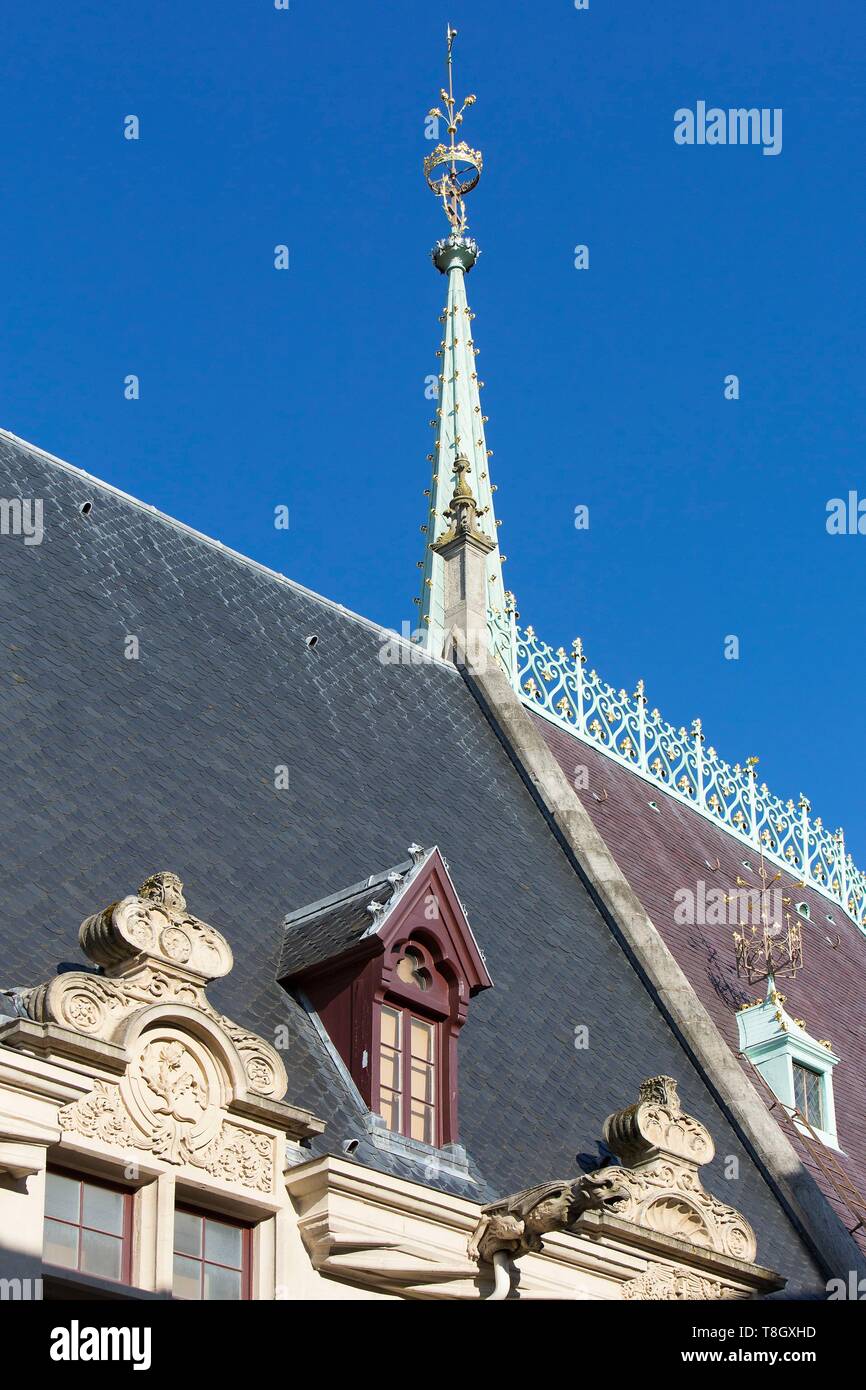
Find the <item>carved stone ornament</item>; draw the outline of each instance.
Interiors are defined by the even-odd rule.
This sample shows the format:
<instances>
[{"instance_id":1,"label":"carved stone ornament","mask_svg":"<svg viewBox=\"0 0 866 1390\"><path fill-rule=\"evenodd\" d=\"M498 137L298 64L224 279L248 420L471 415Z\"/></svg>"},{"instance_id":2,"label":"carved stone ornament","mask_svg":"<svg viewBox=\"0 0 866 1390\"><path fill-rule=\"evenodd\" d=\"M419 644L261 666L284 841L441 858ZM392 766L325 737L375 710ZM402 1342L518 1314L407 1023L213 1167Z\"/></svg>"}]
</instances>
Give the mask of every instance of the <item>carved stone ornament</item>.
<instances>
[{"instance_id":1,"label":"carved stone ornament","mask_svg":"<svg viewBox=\"0 0 866 1390\"><path fill-rule=\"evenodd\" d=\"M152 875L142 884L137 896L132 895L84 921L80 929L79 938L81 946L90 959L106 968L109 973L121 973L142 954L170 965L182 966L188 974L209 981L227 975L234 965L231 950L222 935L188 913L180 879L175 874L165 872Z\"/></svg>"},{"instance_id":2,"label":"carved stone ornament","mask_svg":"<svg viewBox=\"0 0 866 1390\"><path fill-rule=\"evenodd\" d=\"M100 974L78 971L61 975L28 993L25 1002L29 1018L127 1049L129 1060L120 1081L98 1078L91 1093L59 1110L58 1121L62 1131L119 1147L147 1152L169 1164L193 1166L224 1180L271 1193L281 1166L277 1150L281 1131L303 1137L324 1128L311 1116L280 1103L288 1085L285 1068L277 1050L216 1011L206 997L206 984L232 969L232 953L222 934L189 914L178 876L162 872L147 879L139 891L86 920L79 931L82 948L102 970Z\"/></svg>"},{"instance_id":3,"label":"carved stone ornament","mask_svg":"<svg viewBox=\"0 0 866 1390\"><path fill-rule=\"evenodd\" d=\"M675 1080L659 1075L642 1082L638 1103L607 1117L603 1132L606 1143L625 1166L604 1171L606 1175L614 1178L617 1191L615 1199L607 1203L608 1211L640 1227L745 1261L754 1261L757 1247L756 1235L747 1220L737 1211L704 1190L697 1168L713 1159L715 1145L703 1124L682 1111Z\"/></svg>"},{"instance_id":4,"label":"carved stone ornament","mask_svg":"<svg viewBox=\"0 0 866 1390\"><path fill-rule=\"evenodd\" d=\"M754 1230L741 1214L703 1189L697 1168L713 1159L715 1145L703 1124L682 1111L674 1079L660 1075L642 1082L637 1103L608 1117L603 1130L608 1147L626 1166L611 1166L581 1178L541 1185L485 1206L468 1246L469 1258L492 1262L503 1251L513 1260L542 1249L541 1235L552 1231L575 1229L584 1213L596 1212L704 1250L746 1262L753 1262L757 1246ZM670 1282L670 1267L664 1266L638 1280L627 1297L727 1297L725 1293L646 1292L651 1289L681 1289L684 1285Z\"/></svg>"},{"instance_id":5,"label":"carved stone ornament","mask_svg":"<svg viewBox=\"0 0 866 1390\"><path fill-rule=\"evenodd\" d=\"M231 971L234 957L223 935L188 913L180 879L173 873L157 873L146 880L136 895L131 895L84 921L79 932L80 947L105 973L69 972L30 992L26 1005L30 1017L39 1022L55 1022L64 1027L109 1042L124 1042L132 1018L150 1005L186 1006L210 1018L228 1035L242 1061L245 1089L255 1095L278 1101L286 1092L287 1076L280 1056L270 1045L217 1012L206 999L205 985Z\"/></svg>"},{"instance_id":6,"label":"carved stone ornament","mask_svg":"<svg viewBox=\"0 0 866 1390\"><path fill-rule=\"evenodd\" d=\"M718 1281L689 1269L667 1266L656 1266L648 1269L637 1277L626 1282L622 1288L622 1299L639 1301L652 1300L664 1301L673 1300L717 1301L743 1298L741 1292Z\"/></svg>"},{"instance_id":7,"label":"carved stone ornament","mask_svg":"<svg viewBox=\"0 0 866 1390\"><path fill-rule=\"evenodd\" d=\"M586 1210L601 1210L615 1195L613 1182L605 1175L598 1174L539 1185L483 1207L478 1225L469 1240L468 1251L470 1259L492 1262L495 1254L504 1250L514 1261L529 1252L540 1252L543 1248L542 1236L553 1231L568 1229Z\"/></svg>"},{"instance_id":8,"label":"carved stone ornament","mask_svg":"<svg viewBox=\"0 0 866 1390\"><path fill-rule=\"evenodd\" d=\"M112 1146L142 1150L170 1163L203 1169L214 1176L264 1192L273 1190L276 1155L276 1137L226 1119L227 1079L212 1052L193 1037L172 1027L156 1026L140 1035L130 1066L119 1083L97 1082L93 1092L59 1111L59 1125L65 1132L102 1140Z\"/></svg>"}]
</instances>

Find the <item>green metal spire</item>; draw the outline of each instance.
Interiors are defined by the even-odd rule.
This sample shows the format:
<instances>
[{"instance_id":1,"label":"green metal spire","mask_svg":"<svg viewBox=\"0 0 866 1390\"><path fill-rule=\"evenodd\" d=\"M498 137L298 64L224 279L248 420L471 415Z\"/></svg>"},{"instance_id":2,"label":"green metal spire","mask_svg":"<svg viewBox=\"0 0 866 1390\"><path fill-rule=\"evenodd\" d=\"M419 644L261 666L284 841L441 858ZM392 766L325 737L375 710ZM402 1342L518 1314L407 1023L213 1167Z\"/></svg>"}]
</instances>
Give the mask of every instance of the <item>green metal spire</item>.
<instances>
[{"instance_id":1,"label":"green metal spire","mask_svg":"<svg viewBox=\"0 0 866 1390\"><path fill-rule=\"evenodd\" d=\"M432 190L441 198L452 233L436 244L432 254L433 263L447 279L447 299L440 321L444 331L437 356L439 362L437 411L430 423L435 432L433 451L427 456L433 465L428 515L422 529L427 542L421 567L423 576L419 601L421 639L428 650L440 655L446 643L444 561L432 546L449 531L448 511L457 486L468 485L477 505L475 514L477 529L492 543L487 558L487 606L492 648L510 676L513 670L514 624L504 587L491 480L483 410L473 329L474 316L467 303L465 279L479 257L476 242L466 234L465 195L476 186L482 169L482 154L455 138L466 108L475 102L474 96L467 97L459 111L453 96L451 49L457 32L448 28L448 88L440 92L448 114L435 107L430 114L448 122L449 145L441 144L425 159L425 175Z\"/></svg>"}]
</instances>

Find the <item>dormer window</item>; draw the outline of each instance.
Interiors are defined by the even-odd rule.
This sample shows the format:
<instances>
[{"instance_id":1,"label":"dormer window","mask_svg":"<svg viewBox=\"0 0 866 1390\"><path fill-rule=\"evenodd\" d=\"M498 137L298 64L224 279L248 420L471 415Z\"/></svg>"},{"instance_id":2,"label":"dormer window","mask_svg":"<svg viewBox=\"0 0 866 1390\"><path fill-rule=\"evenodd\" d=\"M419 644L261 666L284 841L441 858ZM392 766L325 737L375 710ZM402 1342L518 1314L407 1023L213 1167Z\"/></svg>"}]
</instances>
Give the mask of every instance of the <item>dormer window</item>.
<instances>
[{"instance_id":1,"label":"dormer window","mask_svg":"<svg viewBox=\"0 0 866 1390\"><path fill-rule=\"evenodd\" d=\"M436 850L414 852L412 860L288 917L280 976L315 1014L369 1109L394 1134L430 1148L457 1143L457 1041L472 996L492 983L441 854Z\"/></svg>"},{"instance_id":2,"label":"dormer window","mask_svg":"<svg viewBox=\"0 0 866 1390\"><path fill-rule=\"evenodd\" d=\"M797 1109L815 1130L824 1130L823 1078L821 1074L795 1061L793 1067L794 1095Z\"/></svg>"},{"instance_id":3,"label":"dormer window","mask_svg":"<svg viewBox=\"0 0 866 1390\"><path fill-rule=\"evenodd\" d=\"M379 1087L378 1113L383 1117L389 1129L430 1145L436 1145L438 1137L437 1072L438 1030L436 1023L418 1017L404 1009L383 1006L380 1012Z\"/></svg>"},{"instance_id":4,"label":"dormer window","mask_svg":"<svg viewBox=\"0 0 866 1390\"><path fill-rule=\"evenodd\" d=\"M815 1137L829 1147L839 1148L835 1110L832 1072L840 1060L827 1039L819 1040L810 1035L802 1022L792 1017L785 1008L786 998L770 983L766 999L738 1011L737 1018L741 1052L752 1061L802 1133Z\"/></svg>"}]
</instances>

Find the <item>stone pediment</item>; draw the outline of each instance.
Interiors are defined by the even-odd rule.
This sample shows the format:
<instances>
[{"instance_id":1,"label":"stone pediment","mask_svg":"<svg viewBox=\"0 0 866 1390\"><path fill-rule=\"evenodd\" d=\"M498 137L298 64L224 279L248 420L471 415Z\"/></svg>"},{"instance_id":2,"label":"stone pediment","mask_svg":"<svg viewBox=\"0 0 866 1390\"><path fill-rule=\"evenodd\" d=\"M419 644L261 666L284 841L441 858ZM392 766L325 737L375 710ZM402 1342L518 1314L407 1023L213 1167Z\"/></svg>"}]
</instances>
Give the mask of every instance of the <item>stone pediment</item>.
<instances>
[{"instance_id":1,"label":"stone pediment","mask_svg":"<svg viewBox=\"0 0 866 1390\"><path fill-rule=\"evenodd\" d=\"M289 1078L277 1049L220 1014L207 1000L206 985L230 972L234 958L223 935L188 912L179 878L164 872L147 879L138 891L85 920L80 929L80 945L102 972L74 971L60 975L26 995L25 1006L30 1020L98 1044L107 1044L127 1062L119 1079L98 1075L91 1092L59 1110L58 1121L64 1135L146 1154L171 1165L185 1165L262 1193L274 1193L283 1167L286 1135L297 1142L325 1128L312 1116L283 1103Z\"/></svg>"},{"instance_id":2,"label":"stone pediment","mask_svg":"<svg viewBox=\"0 0 866 1390\"><path fill-rule=\"evenodd\" d=\"M712 1160L715 1150L711 1135L699 1121L682 1110L675 1080L660 1075L642 1083L637 1103L608 1117L603 1128L604 1140L624 1166L604 1172L614 1180L615 1194L606 1206L609 1213L642 1228L747 1262L753 1260L758 1246L754 1230L743 1215L705 1190L698 1169Z\"/></svg>"}]
</instances>

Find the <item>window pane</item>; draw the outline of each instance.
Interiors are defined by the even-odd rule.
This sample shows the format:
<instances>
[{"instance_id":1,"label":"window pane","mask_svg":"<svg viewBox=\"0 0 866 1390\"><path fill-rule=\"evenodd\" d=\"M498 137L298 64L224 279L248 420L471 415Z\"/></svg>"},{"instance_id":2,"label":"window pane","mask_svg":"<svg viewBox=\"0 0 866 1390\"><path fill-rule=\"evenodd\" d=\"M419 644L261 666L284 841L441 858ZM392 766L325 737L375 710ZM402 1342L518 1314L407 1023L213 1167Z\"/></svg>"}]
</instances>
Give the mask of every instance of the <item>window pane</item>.
<instances>
[{"instance_id":1,"label":"window pane","mask_svg":"<svg viewBox=\"0 0 866 1390\"><path fill-rule=\"evenodd\" d=\"M78 1227L59 1223L47 1218L45 1222L44 1233L43 1258L48 1263L67 1268L76 1268L78 1259L78 1240L79 1232Z\"/></svg>"},{"instance_id":2,"label":"window pane","mask_svg":"<svg viewBox=\"0 0 866 1390\"><path fill-rule=\"evenodd\" d=\"M818 1128L823 1128L824 1121L823 1108L823 1084L821 1075L795 1062L793 1069L796 1106L812 1125Z\"/></svg>"},{"instance_id":3,"label":"window pane","mask_svg":"<svg viewBox=\"0 0 866 1390\"><path fill-rule=\"evenodd\" d=\"M398 1131L401 1126L400 1098L396 1093L388 1091L382 1091L380 1097L380 1113L384 1119L388 1128L393 1131Z\"/></svg>"},{"instance_id":4,"label":"window pane","mask_svg":"<svg viewBox=\"0 0 866 1390\"><path fill-rule=\"evenodd\" d=\"M79 1181L53 1172L48 1172L46 1176L45 1209L46 1216L55 1217L78 1223L79 1219Z\"/></svg>"},{"instance_id":5,"label":"window pane","mask_svg":"<svg viewBox=\"0 0 866 1390\"><path fill-rule=\"evenodd\" d=\"M816 1073L806 1071L807 1103L808 1107L807 1115L811 1123L819 1128L823 1127L823 1110L821 1084L821 1077Z\"/></svg>"},{"instance_id":6,"label":"window pane","mask_svg":"<svg viewBox=\"0 0 866 1390\"><path fill-rule=\"evenodd\" d=\"M175 1254L174 1258L173 1279L173 1293L176 1298L199 1300L202 1296L201 1291L201 1276L202 1266L199 1262L182 1255Z\"/></svg>"},{"instance_id":7,"label":"window pane","mask_svg":"<svg viewBox=\"0 0 866 1390\"><path fill-rule=\"evenodd\" d=\"M434 1144L434 1113L431 1107L413 1102L411 1109L410 1137L428 1144Z\"/></svg>"},{"instance_id":8,"label":"window pane","mask_svg":"<svg viewBox=\"0 0 866 1390\"><path fill-rule=\"evenodd\" d=\"M242 1262L242 1231L238 1227L208 1219L205 1225L205 1256L206 1260L240 1269Z\"/></svg>"},{"instance_id":9,"label":"window pane","mask_svg":"<svg viewBox=\"0 0 866 1390\"><path fill-rule=\"evenodd\" d=\"M794 1079L795 1101L796 1106L801 1112L805 1114L807 1109L807 1105L805 1091L805 1078L803 1068L797 1064L794 1064L793 1069Z\"/></svg>"},{"instance_id":10,"label":"window pane","mask_svg":"<svg viewBox=\"0 0 866 1390\"><path fill-rule=\"evenodd\" d=\"M119 1236L123 1234L123 1197L121 1193L85 1182L83 1186L82 1217L82 1225Z\"/></svg>"},{"instance_id":11,"label":"window pane","mask_svg":"<svg viewBox=\"0 0 866 1390\"><path fill-rule=\"evenodd\" d=\"M239 1300L241 1296L241 1275L239 1271L226 1269L216 1266L207 1264L204 1268L204 1298L208 1300Z\"/></svg>"},{"instance_id":12,"label":"window pane","mask_svg":"<svg viewBox=\"0 0 866 1390\"><path fill-rule=\"evenodd\" d=\"M380 1060L380 1085L391 1090L398 1090L401 1084L400 1073L400 1054L387 1048L382 1048Z\"/></svg>"},{"instance_id":13,"label":"window pane","mask_svg":"<svg viewBox=\"0 0 866 1390\"><path fill-rule=\"evenodd\" d=\"M400 1015L395 1011L384 1007L381 1011L381 1038L382 1044L394 1048L398 1048L400 1044Z\"/></svg>"},{"instance_id":14,"label":"window pane","mask_svg":"<svg viewBox=\"0 0 866 1390\"><path fill-rule=\"evenodd\" d=\"M421 1100L431 1105L434 1099L433 1090L433 1068L425 1063L413 1061L411 1065L410 1079L411 1083L411 1096L413 1100Z\"/></svg>"},{"instance_id":15,"label":"window pane","mask_svg":"<svg viewBox=\"0 0 866 1390\"><path fill-rule=\"evenodd\" d=\"M412 1017L411 1024L411 1056L429 1061L433 1060L433 1026Z\"/></svg>"},{"instance_id":16,"label":"window pane","mask_svg":"<svg viewBox=\"0 0 866 1390\"><path fill-rule=\"evenodd\" d=\"M184 1254L196 1256L202 1256L202 1217L183 1211L177 1210L175 1216L174 1250Z\"/></svg>"},{"instance_id":17,"label":"window pane","mask_svg":"<svg viewBox=\"0 0 866 1390\"><path fill-rule=\"evenodd\" d=\"M84 1229L81 1234L81 1256L80 1269L86 1273L113 1280L120 1280L122 1276L122 1262L123 1242L118 1238Z\"/></svg>"}]
</instances>

